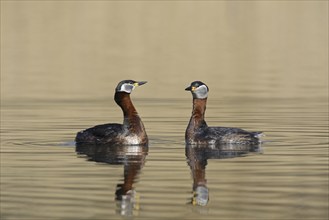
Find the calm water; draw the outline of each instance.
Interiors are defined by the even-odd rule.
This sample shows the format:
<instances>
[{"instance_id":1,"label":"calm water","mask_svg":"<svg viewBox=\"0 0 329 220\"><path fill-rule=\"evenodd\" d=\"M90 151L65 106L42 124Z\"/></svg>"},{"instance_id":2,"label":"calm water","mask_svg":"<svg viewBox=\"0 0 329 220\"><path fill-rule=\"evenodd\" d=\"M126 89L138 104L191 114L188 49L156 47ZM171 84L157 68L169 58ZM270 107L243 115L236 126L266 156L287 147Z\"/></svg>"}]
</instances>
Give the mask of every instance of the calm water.
<instances>
[{"instance_id":1,"label":"calm water","mask_svg":"<svg viewBox=\"0 0 329 220\"><path fill-rule=\"evenodd\" d=\"M208 124L222 124L242 127L253 130L261 129L266 132L266 143L256 149L185 149L184 140L184 131L190 111L190 99L174 100L152 100L135 98L135 102L138 106L149 134L150 142L149 148L116 149L110 150L105 147L93 148L77 148L78 154L72 141L76 131L107 119L111 121L120 121L121 117L112 117L107 113L120 110L113 105L106 105L106 100L89 100L85 102L64 101L8 102L3 107L1 162L1 211L4 219L35 218L47 219L51 217L65 219L110 219L125 216L136 216L136 218L164 218L183 219L207 217L229 219L257 218L264 219L305 219L326 218L328 213L328 108L326 99L280 99L276 100L260 99L235 99L209 100ZM209 191L209 203L205 206L195 206L191 204L193 181L197 172L204 173ZM138 197L132 201L127 199L123 202L115 201L117 186L126 182L128 188L132 186ZM244 111L240 111L237 105L243 105ZM166 106L171 106L165 111L160 110ZM38 109L42 109L41 115Z\"/></svg>"},{"instance_id":2,"label":"calm water","mask_svg":"<svg viewBox=\"0 0 329 220\"><path fill-rule=\"evenodd\" d=\"M239 3L222 1L192 2L179 2L163 1L156 3L147 2L85 1L56 2L52 1L1 1L1 161L1 219L225 219L328 219L328 143L328 1L279 1ZM133 91L132 99L145 125L150 141L149 147L118 147L114 149L103 146L75 146L74 138L77 131L101 123L122 121L122 113L113 100L113 91L118 81L129 78L150 81L146 85ZM260 147L224 146L220 148L185 148L184 134L191 112L192 96L183 90L194 80L203 80L210 88L206 117L210 126L229 126L265 132L265 141ZM199 192L200 197L196 197L193 188ZM196 189L198 181L203 187Z\"/></svg>"}]
</instances>

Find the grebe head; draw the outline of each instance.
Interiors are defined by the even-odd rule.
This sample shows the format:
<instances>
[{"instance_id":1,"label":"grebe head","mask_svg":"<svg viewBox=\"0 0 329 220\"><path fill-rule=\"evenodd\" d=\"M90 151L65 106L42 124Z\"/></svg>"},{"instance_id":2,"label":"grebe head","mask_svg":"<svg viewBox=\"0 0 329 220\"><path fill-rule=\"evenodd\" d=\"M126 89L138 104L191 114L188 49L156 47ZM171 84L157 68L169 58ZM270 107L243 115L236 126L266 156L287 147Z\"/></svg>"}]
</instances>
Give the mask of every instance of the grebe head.
<instances>
[{"instance_id":1,"label":"grebe head","mask_svg":"<svg viewBox=\"0 0 329 220\"><path fill-rule=\"evenodd\" d=\"M115 90L115 92L124 92L130 94L134 89L135 88L144 84L148 82L146 81L140 81L128 80L124 80L120 82L117 86Z\"/></svg>"},{"instance_id":2,"label":"grebe head","mask_svg":"<svg viewBox=\"0 0 329 220\"><path fill-rule=\"evenodd\" d=\"M193 98L200 99L204 99L208 97L208 95L209 89L207 85L200 81L193 81L190 86L185 89L187 91L191 91Z\"/></svg>"}]
</instances>

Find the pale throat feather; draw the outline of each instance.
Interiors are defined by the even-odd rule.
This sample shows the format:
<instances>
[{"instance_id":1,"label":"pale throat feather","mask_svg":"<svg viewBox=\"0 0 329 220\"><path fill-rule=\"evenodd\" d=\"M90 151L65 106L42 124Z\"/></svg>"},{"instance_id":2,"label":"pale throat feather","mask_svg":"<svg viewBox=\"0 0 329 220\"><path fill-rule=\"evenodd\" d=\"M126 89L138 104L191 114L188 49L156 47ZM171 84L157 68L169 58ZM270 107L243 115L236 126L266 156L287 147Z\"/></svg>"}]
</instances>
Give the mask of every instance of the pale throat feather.
<instances>
[{"instance_id":1,"label":"pale throat feather","mask_svg":"<svg viewBox=\"0 0 329 220\"><path fill-rule=\"evenodd\" d=\"M204 85L199 86L197 89L195 89L193 93L193 97L199 99L204 99L208 97L208 88Z\"/></svg>"}]
</instances>

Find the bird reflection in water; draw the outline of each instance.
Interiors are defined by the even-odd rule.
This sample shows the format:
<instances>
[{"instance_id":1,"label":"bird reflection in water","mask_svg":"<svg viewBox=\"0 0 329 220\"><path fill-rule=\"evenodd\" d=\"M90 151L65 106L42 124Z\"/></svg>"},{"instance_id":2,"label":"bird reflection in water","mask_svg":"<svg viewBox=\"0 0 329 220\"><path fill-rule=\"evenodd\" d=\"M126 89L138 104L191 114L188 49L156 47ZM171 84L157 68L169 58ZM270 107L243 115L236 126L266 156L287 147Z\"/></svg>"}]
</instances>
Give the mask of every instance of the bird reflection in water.
<instances>
[{"instance_id":1,"label":"bird reflection in water","mask_svg":"<svg viewBox=\"0 0 329 220\"><path fill-rule=\"evenodd\" d=\"M117 184L116 192L115 193L115 198L117 202L117 212L122 215L127 216L138 215L139 208L139 195L134 189L133 185L137 178L141 170L145 163L145 159L148 153L148 146L142 145L125 146L121 145L98 145L76 144L76 152L80 155L86 155L89 161L101 162L106 163L113 165L124 165L124 182Z\"/></svg>"},{"instance_id":2,"label":"bird reflection in water","mask_svg":"<svg viewBox=\"0 0 329 220\"><path fill-rule=\"evenodd\" d=\"M248 153L254 152L261 153L261 145L249 145L227 144L221 145L186 145L185 152L188 164L190 168L193 181L193 194L191 204L201 206L206 206L209 201L209 190L207 186L206 173L206 168L208 159L221 159L232 158L242 156Z\"/></svg>"}]
</instances>

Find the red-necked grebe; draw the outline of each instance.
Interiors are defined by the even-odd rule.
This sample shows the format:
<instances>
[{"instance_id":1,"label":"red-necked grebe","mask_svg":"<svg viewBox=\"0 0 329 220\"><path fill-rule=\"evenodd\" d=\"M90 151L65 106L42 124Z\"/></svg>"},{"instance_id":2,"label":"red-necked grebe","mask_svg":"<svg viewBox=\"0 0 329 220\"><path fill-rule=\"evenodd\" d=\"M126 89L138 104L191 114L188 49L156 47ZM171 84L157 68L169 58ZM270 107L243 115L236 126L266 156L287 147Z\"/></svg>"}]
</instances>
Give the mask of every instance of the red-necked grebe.
<instances>
[{"instance_id":1,"label":"red-necked grebe","mask_svg":"<svg viewBox=\"0 0 329 220\"><path fill-rule=\"evenodd\" d=\"M75 140L77 144L81 143L100 144L109 144L132 145L143 145L148 144L148 138L143 124L130 98L130 94L133 90L133 89L146 83L146 81L125 80L120 82L117 86L115 90L114 100L121 108L123 112L124 119L123 120L123 124L114 123L98 125L79 132L77 134Z\"/></svg>"},{"instance_id":2,"label":"red-necked grebe","mask_svg":"<svg viewBox=\"0 0 329 220\"><path fill-rule=\"evenodd\" d=\"M260 144L260 137L262 136L262 132L250 132L239 128L223 127L208 127L208 126L205 120L205 115L206 105L209 89L207 85L200 81L195 81L184 90L191 91L193 98L193 106L192 115L189 122L188 126L186 130L185 137L186 144L191 145L198 145L221 144Z\"/></svg>"}]
</instances>

